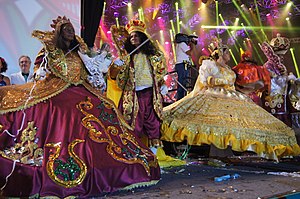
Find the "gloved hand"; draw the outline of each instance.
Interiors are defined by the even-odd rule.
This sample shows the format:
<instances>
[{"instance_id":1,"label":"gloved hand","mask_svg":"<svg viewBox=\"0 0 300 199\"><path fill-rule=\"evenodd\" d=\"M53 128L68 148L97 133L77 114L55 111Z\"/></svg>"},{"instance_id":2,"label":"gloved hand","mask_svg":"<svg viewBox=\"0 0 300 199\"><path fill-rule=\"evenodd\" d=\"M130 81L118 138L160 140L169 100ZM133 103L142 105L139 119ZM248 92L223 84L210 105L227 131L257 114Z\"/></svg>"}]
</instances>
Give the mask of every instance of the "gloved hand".
<instances>
[{"instance_id":1,"label":"gloved hand","mask_svg":"<svg viewBox=\"0 0 300 199\"><path fill-rule=\"evenodd\" d=\"M42 67L39 67L37 71L34 73L33 77L35 81L42 80L44 80L46 77L48 72L49 74L50 72L48 70Z\"/></svg>"},{"instance_id":2,"label":"gloved hand","mask_svg":"<svg viewBox=\"0 0 300 199\"><path fill-rule=\"evenodd\" d=\"M121 66L125 64L125 62L119 58L118 58L114 60L114 64L118 66Z\"/></svg>"},{"instance_id":3,"label":"gloved hand","mask_svg":"<svg viewBox=\"0 0 300 199\"><path fill-rule=\"evenodd\" d=\"M164 84L160 87L160 91L162 95L166 95L168 92L168 87Z\"/></svg>"}]
</instances>

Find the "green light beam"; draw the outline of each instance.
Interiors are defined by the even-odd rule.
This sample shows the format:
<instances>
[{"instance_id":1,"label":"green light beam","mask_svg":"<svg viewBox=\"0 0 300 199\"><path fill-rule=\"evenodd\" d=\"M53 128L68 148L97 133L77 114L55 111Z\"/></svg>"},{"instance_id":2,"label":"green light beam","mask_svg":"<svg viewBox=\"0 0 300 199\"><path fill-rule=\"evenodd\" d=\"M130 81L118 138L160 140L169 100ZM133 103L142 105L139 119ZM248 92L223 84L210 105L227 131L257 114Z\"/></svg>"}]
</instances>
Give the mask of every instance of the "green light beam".
<instances>
[{"instance_id":1,"label":"green light beam","mask_svg":"<svg viewBox=\"0 0 300 199\"><path fill-rule=\"evenodd\" d=\"M238 63L234 55L235 54L233 54L231 49L229 49L229 51L231 55L231 56L233 59L235 63L236 66Z\"/></svg>"},{"instance_id":2,"label":"green light beam","mask_svg":"<svg viewBox=\"0 0 300 199\"><path fill-rule=\"evenodd\" d=\"M177 33L181 32L180 31L180 27L179 14L178 6L178 2L176 2L175 5L176 11L176 15L177 29Z\"/></svg>"},{"instance_id":3,"label":"green light beam","mask_svg":"<svg viewBox=\"0 0 300 199\"><path fill-rule=\"evenodd\" d=\"M219 25L219 20L218 15L219 17L218 5L218 1L215 1L216 5L216 23L218 27ZM217 36L219 39L219 34L217 31Z\"/></svg>"},{"instance_id":4,"label":"green light beam","mask_svg":"<svg viewBox=\"0 0 300 199\"><path fill-rule=\"evenodd\" d=\"M259 11L257 4L257 0L254 0L255 8L257 16L260 26L262 26L262 24Z\"/></svg>"},{"instance_id":5,"label":"green light beam","mask_svg":"<svg viewBox=\"0 0 300 199\"><path fill-rule=\"evenodd\" d=\"M292 48L290 49L292 57L294 63L295 71L296 69L297 78L300 78L300 74L299 70L295 56L294 52L294 48Z\"/></svg>"},{"instance_id":6,"label":"green light beam","mask_svg":"<svg viewBox=\"0 0 300 199\"><path fill-rule=\"evenodd\" d=\"M231 1L233 2L235 6L238 10L243 18L249 27L251 25L250 21L248 19L244 13L246 13L242 11L240 7L235 0ZM255 31L254 33L257 39L261 42L262 42L261 38L259 36Z\"/></svg>"},{"instance_id":7,"label":"green light beam","mask_svg":"<svg viewBox=\"0 0 300 199\"><path fill-rule=\"evenodd\" d=\"M295 31L300 31L300 27L296 27L292 28L286 27L268 26L269 27L251 26L218 26L206 25L202 25L201 28L208 29L221 29L238 30L244 29L251 30L273 30L275 29L285 31L291 30L291 29Z\"/></svg>"},{"instance_id":8,"label":"green light beam","mask_svg":"<svg viewBox=\"0 0 300 199\"><path fill-rule=\"evenodd\" d=\"M224 19L221 14L219 16L221 20L224 25L225 27L226 25L226 24L224 20ZM234 38L228 29L226 29L226 33L227 32L229 36ZM234 46L237 52L239 51L237 46L236 45L236 41L234 45Z\"/></svg>"}]
</instances>

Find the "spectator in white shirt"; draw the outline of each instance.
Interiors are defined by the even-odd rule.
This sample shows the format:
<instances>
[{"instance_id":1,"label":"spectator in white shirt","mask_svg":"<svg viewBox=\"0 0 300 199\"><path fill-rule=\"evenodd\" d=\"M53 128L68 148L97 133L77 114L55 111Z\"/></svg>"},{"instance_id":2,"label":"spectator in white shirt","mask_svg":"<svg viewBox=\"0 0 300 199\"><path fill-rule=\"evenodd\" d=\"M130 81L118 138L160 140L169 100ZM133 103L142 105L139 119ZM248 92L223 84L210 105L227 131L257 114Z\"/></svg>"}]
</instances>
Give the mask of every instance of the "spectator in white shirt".
<instances>
[{"instance_id":1,"label":"spectator in white shirt","mask_svg":"<svg viewBox=\"0 0 300 199\"><path fill-rule=\"evenodd\" d=\"M24 84L30 81L32 74L30 73L31 61L30 57L26 55L21 55L19 59L19 65L21 70L19 72L11 74L11 84Z\"/></svg>"}]
</instances>

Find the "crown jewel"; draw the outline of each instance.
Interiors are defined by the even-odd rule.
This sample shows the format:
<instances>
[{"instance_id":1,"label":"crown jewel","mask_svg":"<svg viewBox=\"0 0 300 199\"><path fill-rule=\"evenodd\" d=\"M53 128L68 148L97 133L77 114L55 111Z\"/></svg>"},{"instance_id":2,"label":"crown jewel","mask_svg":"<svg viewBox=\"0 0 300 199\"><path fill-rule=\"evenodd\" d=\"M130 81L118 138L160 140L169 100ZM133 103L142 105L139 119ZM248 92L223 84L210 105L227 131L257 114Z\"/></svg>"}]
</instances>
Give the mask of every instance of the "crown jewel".
<instances>
[{"instance_id":1,"label":"crown jewel","mask_svg":"<svg viewBox=\"0 0 300 199\"><path fill-rule=\"evenodd\" d=\"M130 34L135 31L137 31L145 33L146 29L146 26L144 22L143 21L132 19L134 20L130 20L126 26L125 27L125 28L129 34Z\"/></svg>"}]
</instances>

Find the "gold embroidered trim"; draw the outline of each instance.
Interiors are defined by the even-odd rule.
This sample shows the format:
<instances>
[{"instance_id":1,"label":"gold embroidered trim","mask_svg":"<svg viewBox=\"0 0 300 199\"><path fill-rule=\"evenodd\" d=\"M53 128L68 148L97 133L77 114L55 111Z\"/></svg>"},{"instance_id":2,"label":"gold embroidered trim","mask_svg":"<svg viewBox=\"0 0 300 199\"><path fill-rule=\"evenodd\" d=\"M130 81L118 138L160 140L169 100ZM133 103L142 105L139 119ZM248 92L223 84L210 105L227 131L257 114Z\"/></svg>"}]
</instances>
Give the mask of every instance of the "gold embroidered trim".
<instances>
[{"instance_id":1,"label":"gold embroidered trim","mask_svg":"<svg viewBox=\"0 0 300 199\"><path fill-rule=\"evenodd\" d=\"M12 147L3 151L0 151L1 156L11 160L15 160L24 164L33 164L38 166L42 166L43 150L42 148L38 148L36 137L36 133L37 129L34 125L34 122L28 122L27 127L21 132L20 141L17 143Z\"/></svg>"},{"instance_id":2,"label":"gold embroidered trim","mask_svg":"<svg viewBox=\"0 0 300 199\"><path fill-rule=\"evenodd\" d=\"M79 176L75 179L73 180L65 181L61 179L55 174L54 169L54 165L55 161L60 155L61 147L61 143L48 143L44 146L46 147L50 147L55 149L53 154L50 154L46 167L48 176L57 184L66 188L71 188L77 186L82 183L87 173L87 167L85 163L75 154L74 149L74 148L76 144L86 142L83 140L76 139L73 141L68 146L68 152L70 156L74 159L79 166L80 168L80 172Z\"/></svg>"},{"instance_id":3,"label":"gold embroidered trim","mask_svg":"<svg viewBox=\"0 0 300 199\"><path fill-rule=\"evenodd\" d=\"M77 107L85 116L82 120L83 126L89 130L89 137L94 141L100 143L107 143L108 145L106 149L108 154L110 154L115 160L129 164L133 164L136 163L141 164L144 168L148 176L150 176L150 166L154 165L158 166L157 160L155 157L154 163L146 161L147 157L152 156L148 151L139 146L139 144L136 140L134 136L128 132L127 128L121 128L123 132L119 132L117 128L113 126L106 127L99 119L92 114L88 113L87 111L92 109L93 105L89 97L86 101L83 101L78 104ZM127 157L122 155L122 146L120 146L114 142L114 139L119 139L124 146L129 146L127 145L132 144L137 150L142 152L146 157L138 157L138 152L135 157ZM104 131L99 131L92 123L97 123Z\"/></svg>"}]
</instances>

